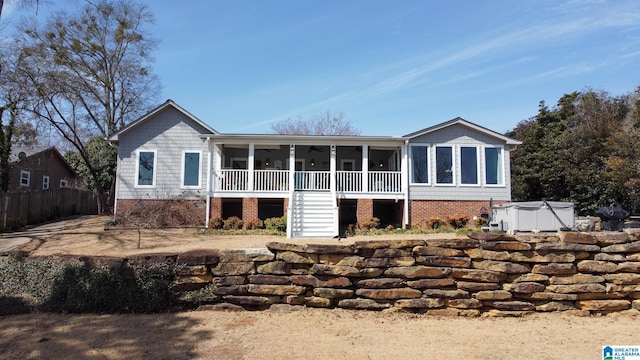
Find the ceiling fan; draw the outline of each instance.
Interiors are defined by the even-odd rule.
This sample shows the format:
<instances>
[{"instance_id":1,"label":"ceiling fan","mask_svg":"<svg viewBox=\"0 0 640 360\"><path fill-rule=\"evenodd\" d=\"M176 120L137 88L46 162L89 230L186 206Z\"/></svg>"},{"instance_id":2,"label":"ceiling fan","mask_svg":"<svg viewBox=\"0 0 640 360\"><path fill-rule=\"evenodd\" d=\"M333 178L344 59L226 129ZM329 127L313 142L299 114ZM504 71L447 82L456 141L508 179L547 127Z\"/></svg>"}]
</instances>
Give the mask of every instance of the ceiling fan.
<instances>
[{"instance_id":1,"label":"ceiling fan","mask_svg":"<svg viewBox=\"0 0 640 360\"><path fill-rule=\"evenodd\" d=\"M317 147L312 145L310 146L309 147L308 153L310 153L314 151L319 152L323 152L323 148L319 147Z\"/></svg>"}]
</instances>

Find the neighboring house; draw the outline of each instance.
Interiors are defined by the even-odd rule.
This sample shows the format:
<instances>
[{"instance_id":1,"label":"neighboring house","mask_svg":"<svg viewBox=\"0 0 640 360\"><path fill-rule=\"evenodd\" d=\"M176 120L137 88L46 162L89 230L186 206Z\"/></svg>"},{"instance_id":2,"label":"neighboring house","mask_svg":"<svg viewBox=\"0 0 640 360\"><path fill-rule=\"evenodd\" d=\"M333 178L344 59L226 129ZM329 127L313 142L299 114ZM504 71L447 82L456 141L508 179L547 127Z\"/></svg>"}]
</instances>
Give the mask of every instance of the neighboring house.
<instances>
[{"instance_id":1,"label":"neighboring house","mask_svg":"<svg viewBox=\"0 0 640 360\"><path fill-rule=\"evenodd\" d=\"M74 170L70 167L56 148L51 146L13 146L9 157L10 171L9 191L32 190L41 190L65 188L78 181L78 177Z\"/></svg>"},{"instance_id":2,"label":"neighboring house","mask_svg":"<svg viewBox=\"0 0 640 360\"><path fill-rule=\"evenodd\" d=\"M118 148L116 195L116 215L145 202L179 199L192 203L200 225L208 224L209 219L237 216L247 221L287 215L289 237L319 236L324 237L339 235L340 226L368 221L375 216L384 224L397 227L420 226L436 216L444 217L455 214L475 216L493 200L496 204L511 200L510 164L509 153L519 142L460 118L455 119L402 136L308 136L264 134L221 134L171 101L167 101L109 138Z\"/></svg>"}]
</instances>

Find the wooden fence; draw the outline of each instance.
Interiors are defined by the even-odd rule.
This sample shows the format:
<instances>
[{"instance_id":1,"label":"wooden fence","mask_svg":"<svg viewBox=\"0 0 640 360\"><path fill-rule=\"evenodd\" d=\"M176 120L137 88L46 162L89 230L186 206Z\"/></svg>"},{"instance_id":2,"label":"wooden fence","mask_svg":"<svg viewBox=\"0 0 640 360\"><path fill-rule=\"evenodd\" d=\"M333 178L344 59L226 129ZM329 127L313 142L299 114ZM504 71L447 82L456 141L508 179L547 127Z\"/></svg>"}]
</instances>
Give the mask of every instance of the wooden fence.
<instances>
[{"instance_id":1,"label":"wooden fence","mask_svg":"<svg viewBox=\"0 0 640 360\"><path fill-rule=\"evenodd\" d=\"M67 188L52 190L21 191L0 193L0 225L2 229L14 229L27 225L36 224L63 217L73 215L84 215L97 214L97 200L95 194L90 191Z\"/></svg>"}]
</instances>

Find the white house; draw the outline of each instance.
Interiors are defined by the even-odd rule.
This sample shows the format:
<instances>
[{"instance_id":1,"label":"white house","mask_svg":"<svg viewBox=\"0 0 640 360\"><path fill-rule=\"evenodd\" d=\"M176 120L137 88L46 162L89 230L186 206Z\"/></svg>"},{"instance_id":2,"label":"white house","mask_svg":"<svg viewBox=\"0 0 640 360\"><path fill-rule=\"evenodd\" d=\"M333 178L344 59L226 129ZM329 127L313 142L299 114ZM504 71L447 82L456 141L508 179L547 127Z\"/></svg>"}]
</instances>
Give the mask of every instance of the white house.
<instances>
[{"instance_id":1,"label":"white house","mask_svg":"<svg viewBox=\"0 0 640 360\"><path fill-rule=\"evenodd\" d=\"M210 219L237 216L247 221L287 215L289 237L331 237L339 234L340 226L366 221L375 216L383 223L397 227L420 226L434 216L444 217L455 214L479 215L482 208L488 208L490 199L500 204L511 200L510 168L509 151L520 142L460 118L455 119L402 136L307 136L264 134L221 134L170 100L166 102L113 135L109 140L118 146L115 217L124 209L146 201L180 200L193 203L194 224L207 225Z\"/></svg>"}]
</instances>

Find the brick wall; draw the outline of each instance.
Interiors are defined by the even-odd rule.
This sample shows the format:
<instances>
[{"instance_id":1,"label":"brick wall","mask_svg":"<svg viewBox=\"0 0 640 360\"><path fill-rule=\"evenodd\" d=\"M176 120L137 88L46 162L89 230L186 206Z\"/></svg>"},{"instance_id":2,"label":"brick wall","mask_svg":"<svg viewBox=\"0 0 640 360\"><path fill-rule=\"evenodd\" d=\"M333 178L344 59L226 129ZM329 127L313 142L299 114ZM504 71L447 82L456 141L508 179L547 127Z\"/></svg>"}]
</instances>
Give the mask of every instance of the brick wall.
<instances>
[{"instance_id":1,"label":"brick wall","mask_svg":"<svg viewBox=\"0 0 640 360\"><path fill-rule=\"evenodd\" d=\"M212 197L214 198L210 198L210 218L222 218L222 198L216 197Z\"/></svg>"},{"instance_id":2,"label":"brick wall","mask_svg":"<svg viewBox=\"0 0 640 360\"><path fill-rule=\"evenodd\" d=\"M460 214L468 216L471 222L474 216L479 216L482 208L489 209L489 203L486 201L460 201L438 200L413 200L409 202L410 225L416 227L424 226L431 218L438 217L445 219L449 216L456 214ZM494 205L501 204L501 202L495 202Z\"/></svg>"},{"instance_id":3,"label":"brick wall","mask_svg":"<svg viewBox=\"0 0 640 360\"><path fill-rule=\"evenodd\" d=\"M369 221L373 216L373 199L357 199L357 219L358 223L363 223Z\"/></svg>"},{"instance_id":4,"label":"brick wall","mask_svg":"<svg viewBox=\"0 0 640 360\"><path fill-rule=\"evenodd\" d=\"M242 219L245 221L252 221L258 219L258 198L243 198L242 213Z\"/></svg>"}]
</instances>

